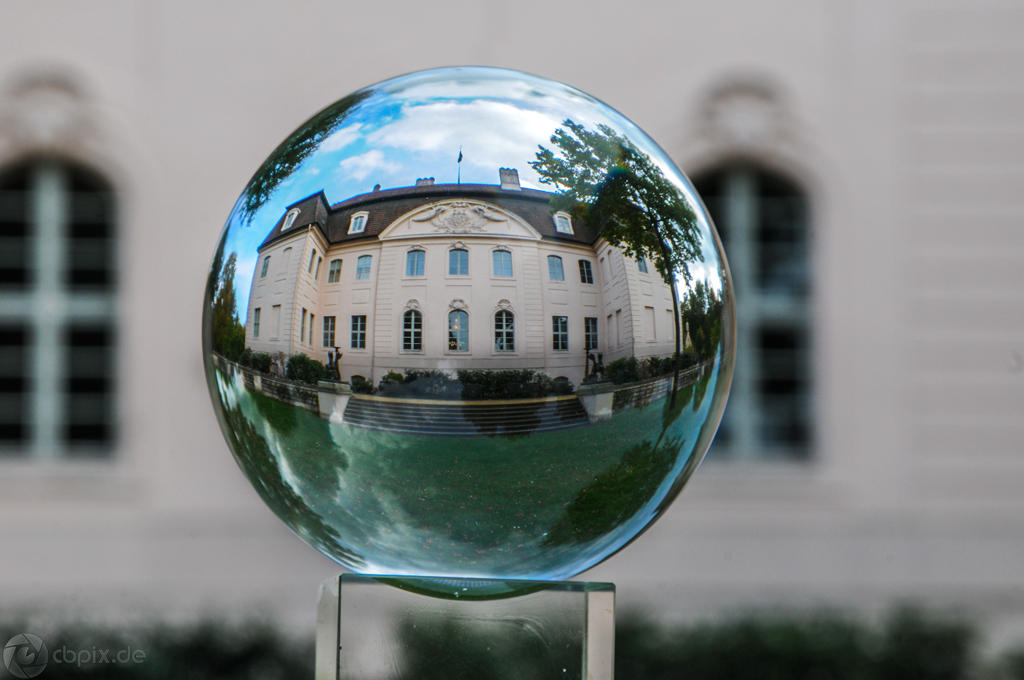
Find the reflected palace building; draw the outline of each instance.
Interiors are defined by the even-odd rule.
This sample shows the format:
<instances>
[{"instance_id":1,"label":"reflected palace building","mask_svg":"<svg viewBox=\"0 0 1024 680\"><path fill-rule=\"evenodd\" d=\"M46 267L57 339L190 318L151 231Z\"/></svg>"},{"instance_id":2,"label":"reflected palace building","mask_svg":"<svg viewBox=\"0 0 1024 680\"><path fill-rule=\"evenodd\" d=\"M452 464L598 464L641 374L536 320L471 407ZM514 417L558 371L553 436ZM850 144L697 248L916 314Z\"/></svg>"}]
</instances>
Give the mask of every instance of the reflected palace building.
<instances>
[{"instance_id":1,"label":"reflected palace building","mask_svg":"<svg viewBox=\"0 0 1024 680\"><path fill-rule=\"evenodd\" d=\"M619 357L670 355L675 347L671 290L650 263L629 258L599 237L594 229L564 213L550 211L550 193L521 187L517 170L501 168L499 185L434 184L433 179L418 179L415 186L374 191L331 205L322 190L289 206L259 248L247 309L246 344L255 351L271 353L278 364L290 354L303 353L326 363L333 347L342 351L341 374L343 381L358 375L376 383L388 372L415 369L532 369L580 383L584 377L587 349L603 353L605 364Z\"/></svg>"}]
</instances>

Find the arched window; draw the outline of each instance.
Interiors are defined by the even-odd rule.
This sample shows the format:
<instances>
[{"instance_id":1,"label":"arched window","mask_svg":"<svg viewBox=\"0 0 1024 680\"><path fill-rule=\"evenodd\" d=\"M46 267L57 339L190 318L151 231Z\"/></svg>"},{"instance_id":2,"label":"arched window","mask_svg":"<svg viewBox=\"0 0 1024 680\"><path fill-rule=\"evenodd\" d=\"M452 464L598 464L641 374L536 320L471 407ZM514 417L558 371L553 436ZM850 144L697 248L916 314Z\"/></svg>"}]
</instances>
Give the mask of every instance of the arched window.
<instances>
[{"instance_id":1,"label":"arched window","mask_svg":"<svg viewBox=\"0 0 1024 680\"><path fill-rule=\"evenodd\" d=\"M756 167L737 166L716 170L699 177L694 183L718 228L731 266L737 304L737 350L736 367L727 411L714 445L717 455L734 458L803 459L809 457L812 440L810 410L811 382L810 359L810 273L807 200L801 189L788 179Z\"/></svg>"},{"instance_id":2,"label":"arched window","mask_svg":"<svg viewBox=\"0 0 1024 680\"><path fill-rule=\"evenodd\" d=\"M564 270L561 256L549 255L547 258L549 273L549 280L556 281L564 281Z\"/></svg>"},{"instance_id":3,"label":"arched window","mask_svg":"<svg viewBox=\"0 0 1024 680\"><path fill-rule=\"evenodd\" d=\"M310 259L308 264L307 271L308 274L312 274L315 261L317 256L317 252L314 247L311 251Z\"/></svg>"},{"instance_id":4,"label":"arched window","mask_svg":"<svg viewBox=\"0 0 1024 680\"><path fill-rule=\"evenodd\" d=\"M403 318L403 351L413 351L417 352L422 351L422 315L419 311L413 310L409 310L404 313Z\"/></svg>"},{"instance_id":5,"label":"arched window","mask_svg":"<svg viewBox=\"0 0 1024 680\"><path fill-rule=\"evenodd\" d=\"M264 259L260 277L265 278L267 274L269 266L270 260L270 256L266 256Z\"/></svg>"},{"instance_id":6,"label":"arched window","mask_svg":"<svg viewBox=\"0 0 1024 680\"><path fill-rule=\"evenodd\" d=\"M515 351L514 316L511 311L501 310L495 313L495 351L504 352L511 352Z\"/></svg>"},{"instance_id":7,"label":"arched window","mask_svg":"<svg viewBox=\"0 0 1024 680\"><path fill-rule=\"evenodd\" d=\"M114 442L115 403L116 215L114 191L103 178L79 166L51 159L37 159L0 171L0 358L0 455L25 455L41 459L107 456Z\"/></svg>"},{"instance_id":8,"label":"arched window","mask_svg":"<svg viewBox=\"0 0 1024 680\"><path fill-rule=\"evenodd\" d=\"M336 283L340 281L340 277L342 265L342 260L336 259L331 261L328 274L328 283Z\"/></svg>"},{"instance_id":9,"label":"arched window","mask_svg":"<svg viewBox=\"0 0 1024 680\"><path fill-rule=\"evenodd\" d=\"M418 249L407 252L406 273L406 277L419 277L424 276L425 266L425 252Z\"/></svg>"},{"instance_id":10,"label":"arched window","mask_svg":"<svg viewBox=\"0 0 1024 680\"><path fill-rule=\"evenodd\" d=\"M448 316L448 351L468 351L468 315L465 311L459 310L452 310Z\"/></svg>"},{"instance_id":11,"label":"arched window","mask_svg":"<svg viewBox=\"0 0 1024 680\"><path fill-rule=\"evenodd\" d=\"M468 251L460 248L449 250L449 275L454 276L466 276L469 274L468 269Z\"/></svg>"},{"instance_id":12,"label":"arched window","mask_svg":"<svg viewBox=\"0 0 1024 680\"><path fill-rule=\"evenodd\" d=\"M357 259L356 276L356 280L366 280L370 278L370 273L372 260L372 256L368 255L362 255Z\"/></svg>"},{"instance_id":13,"label":"arched window","mask_svg":"<svg viewBox=\"0 0 1024 680\"><path fill-rule=\"evenodd\" d=\"M593 284L594 282L592 267L590 261L581 259L578 263L579 267L581 283L588 284Z\"/></svg>"},{"instance_id":14,"label":"arched window","mask_svg":"<svg viewBox=\"0 0 1024 680\"><path fill-rule=\"evenodd\" d=\"M493 275L496 277L513 277L512 260L512 255L510 251L504 250L495 250L493 253Z\"/></svg>"},{"instance_id":15,"label":"arched window","mask_svg":"<svg viewBox=\"0 0 1024 680\"><path fill-rule=\"evenodd\" d=\"M646 259L643 257L638 257L637 260L638 269L640 273L648 273L648 267Z\"/></svg>"}]
</instances>

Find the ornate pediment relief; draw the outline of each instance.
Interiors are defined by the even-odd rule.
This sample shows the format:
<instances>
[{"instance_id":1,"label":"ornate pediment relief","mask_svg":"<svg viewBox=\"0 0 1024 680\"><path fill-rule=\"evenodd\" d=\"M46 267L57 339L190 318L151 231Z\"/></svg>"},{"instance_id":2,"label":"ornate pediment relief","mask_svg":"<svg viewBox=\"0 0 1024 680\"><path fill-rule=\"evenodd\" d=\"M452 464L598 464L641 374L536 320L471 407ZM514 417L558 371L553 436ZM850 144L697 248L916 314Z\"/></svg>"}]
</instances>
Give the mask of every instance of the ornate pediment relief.
<instances>
[{"instance_id":1,"label":"ornate pediment relief","mask_svg":"<svg viewBox=\"0 0 1024 680\"><path fill-rule=\"evenodd\" d=\"M414 222L429 222L433 227L434 233L455 234L485 233L484 226L489 222L507 222L509 217L485 205L473 203L466 201L450 201L440 204L436 204L429 207L420 214L410 218Z\"/></svg>"},{"instance_id":2,"label":"ornate pediment relief","mask_svg":"<svg viewBox=\"0 0 1024 680\"><path fill-rule=\"evenodd\" d=\"M483 202L468 200L448 200L431 204L401 217L380 234L381 240L416 237L473 236L490 235L515 238L540 239L540 234L519 217Z\"/></svg>"}]
</instances>

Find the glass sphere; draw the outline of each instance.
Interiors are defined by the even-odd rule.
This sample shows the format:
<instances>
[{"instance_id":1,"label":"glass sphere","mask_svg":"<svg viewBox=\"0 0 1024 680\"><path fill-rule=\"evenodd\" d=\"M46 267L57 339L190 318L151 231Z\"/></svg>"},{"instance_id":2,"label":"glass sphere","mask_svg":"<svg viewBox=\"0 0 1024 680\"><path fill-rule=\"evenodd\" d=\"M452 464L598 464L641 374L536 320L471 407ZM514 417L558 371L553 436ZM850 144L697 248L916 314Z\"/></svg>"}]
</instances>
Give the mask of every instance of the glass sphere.
<instances>
[{"instance_id":1,"label":"glass sphere","mask_svg":"<svg viewBox=\"0 0 1024 680\"><path fill-rule=\"evenodd\" d=\"M270 508L307 543L359 574L441 576L457 588L463 578L564 580L596 564L626 545L663 513L701 462L721 419L732 375L735 338L733 298L726 259L709 217L688 179L644 132L610 107L566 85L518 72L487 68L447 68L404 75L353 93L315 115L273 151L243 192L223 229L210 269L204 305L203 348L210 395L226 440L241 469Z\"/></svg>"}]
</instances>

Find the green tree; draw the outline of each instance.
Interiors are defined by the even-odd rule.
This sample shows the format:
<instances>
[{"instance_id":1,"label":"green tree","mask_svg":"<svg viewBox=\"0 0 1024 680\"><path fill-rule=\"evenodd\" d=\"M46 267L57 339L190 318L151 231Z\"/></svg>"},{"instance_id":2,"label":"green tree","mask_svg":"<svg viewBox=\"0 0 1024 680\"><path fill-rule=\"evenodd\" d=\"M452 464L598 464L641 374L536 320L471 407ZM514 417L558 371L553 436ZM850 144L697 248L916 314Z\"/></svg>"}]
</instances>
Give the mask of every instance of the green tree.
<instances>
[{"instance_id":1,"label":"green tree","mask_svg":"<svg viewBox=\"0 0 1024 680\"><path fill-rule=\"evenodd\" d=\"M629 257L649 259L671 290L675 320L676 357L681 353L681 333L677 284L680 279L688 284L692 278L688 263L703 259L700 235L695 213L687 198L648 155L606 124L592 131L567 118L550 139L559 154L541 145L534 161L530 163L544 184L553 185L557 192L551 201L552 210L568 212L595 228L606 242L620 249ZM671 403L675 403L679 372L677 364L674 375Z\"/></svg>"},{"instance_id":2,"label":"green tree","mask_svg":"<svg viewBox=\"0 0 1024 680\"><path fill-rule=\"evenodd\" d=\"M245 348L245 334L244 327L237 318L237 304L234 286L237 254L232 252L225 262L218 276L213 301L212 337L214 351L233 361L237 361ZM220 258L215 258L215 264Z\"/></svg>"},{"instance_id":3,"label":"green tree","mask_svg":"<svg viewBox=\"0 0 1024 680\"><path fill-rule=\"evenodd\" d=\"M243 222L250 223L257 211L265 205L282 182L286 179L334 132L341 126L357 105L370 96L371 91L361 91L348 96L323 110L307 121L274 150L250 181L244 193L245 198L241 211Z\"/></svg>"},{"instance_id":4,"label":"green tree","mask_svg":"<svg viewBox=\"0 0 1024 680\"><path fill-rule=\"evenodd\" d=\"M706 280L695 282L681 306L682 317L687 325L693 346L699 357L703 359L715 354L721 338L721 317L723 309L723 303L721 298Z\"/></svg>"}]
</instances>

